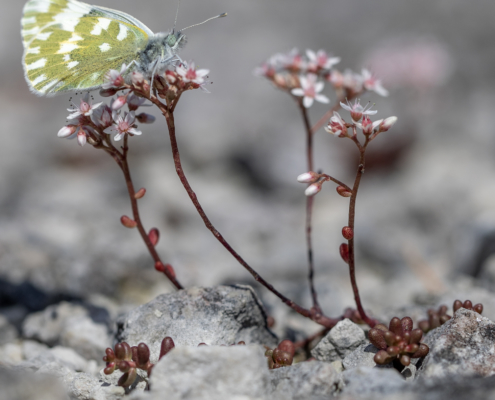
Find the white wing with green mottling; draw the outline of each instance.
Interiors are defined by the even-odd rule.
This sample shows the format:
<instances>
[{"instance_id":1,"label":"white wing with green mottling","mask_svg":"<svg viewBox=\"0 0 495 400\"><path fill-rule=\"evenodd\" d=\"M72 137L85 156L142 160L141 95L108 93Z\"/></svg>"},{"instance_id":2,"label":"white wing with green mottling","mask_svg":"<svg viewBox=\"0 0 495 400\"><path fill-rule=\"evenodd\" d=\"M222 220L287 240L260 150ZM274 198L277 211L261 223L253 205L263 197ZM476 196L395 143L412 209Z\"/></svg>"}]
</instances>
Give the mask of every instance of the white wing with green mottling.
<instances>
[{"instance_id":1,"label":"white wing with green mottling","mask_svg":"<svg viewBox=\"0 0 495 400\"><path fill-rule=\"evenodd\" d=\"M31 0L24 6L24 14L21 22L24 47L23 65L26 79L32 91L38 95L45 95L49 96L70 91L95 89L102 86L105 73L111 69L119 69L123 63L128 64L135 60L140 52L145 48L152 33L146 26L131 16L119 11L93 6L74 0Z\"/></svg>"}]
</instances>

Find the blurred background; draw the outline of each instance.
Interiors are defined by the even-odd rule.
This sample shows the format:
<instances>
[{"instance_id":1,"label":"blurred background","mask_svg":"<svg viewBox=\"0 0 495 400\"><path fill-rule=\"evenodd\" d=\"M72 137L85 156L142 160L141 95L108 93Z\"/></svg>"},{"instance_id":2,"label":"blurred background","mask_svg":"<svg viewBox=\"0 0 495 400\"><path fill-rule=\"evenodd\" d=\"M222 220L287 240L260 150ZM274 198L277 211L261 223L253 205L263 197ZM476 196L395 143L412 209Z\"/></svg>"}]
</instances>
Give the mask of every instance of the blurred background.
<instances>
[{"instance_id":1,"label":"blurred background","mask_svg":"<svg viewBox=\"0 0 495 400\"><path fill-rule=\"evenodd\" d=\"M197 91L184 94L176 111L177 131L185 172L210 218L231 244L257 270L283 292L305 306L311 306L307 284L304 230L304 186L296 182L297 175L306 171L304 128L294 100L252 73L255 67L276 52L322 48L343 59L337 68L358 71L367 66L381 78L390 95L386 99L369 93L361 101L376 103L377 119L397 115L399 123L372 143L357 205L357 276L365 306L378 316L390 306L431 303L467 293L473 302L485 301L486 316L495 315L495 300L490 314L488 304L495 282L495 132L493 128L495 48L494 2L490 0L367 0L249 0L184 0L180 8L178 28L187 26L226 11L228 16L188 31L189 43L180 56L210 70L210 95ZM81 149L76 142L57 138L56 133L65 124L70 95L39 99L30 93L23 77L20 23L23 1L3 0L0 18L0 104L3 123L0 150L0 312L18 326L26 314L64 298L82 299L97 305L117 304L121 309L143 303L173 288L157 273L137 231L121 227L119 216L131 213L123 177L111 158L87 145ZM207 231L175 174L165 122L152 108L157 119L153 125L142 126L143 136L131 139L131 166L135 185L149 190L139 204L146 228L157 227L161 233L158 249L163 259L173 265L181 282L186 286L231 283L254 284L251 278ZM347 200L338 196L329 183L315 199L314 244L317 287L324 310L334 317L353 302L347 269L338 252L342 227L347 224ZM350 141L338 139L321 130L315 135L316 167L351 185L356 169L356 150ZM177 2L169 0L98 0L100 5L128 12L157 32L172 28ZM316 327L294 316L275 297L260 289L260 295L279 326L306 332ZM316 103L309 111L314 123L327 109ZM324 92L334 103L336 98L328 84Z\"/></svg>"}]
</instances>

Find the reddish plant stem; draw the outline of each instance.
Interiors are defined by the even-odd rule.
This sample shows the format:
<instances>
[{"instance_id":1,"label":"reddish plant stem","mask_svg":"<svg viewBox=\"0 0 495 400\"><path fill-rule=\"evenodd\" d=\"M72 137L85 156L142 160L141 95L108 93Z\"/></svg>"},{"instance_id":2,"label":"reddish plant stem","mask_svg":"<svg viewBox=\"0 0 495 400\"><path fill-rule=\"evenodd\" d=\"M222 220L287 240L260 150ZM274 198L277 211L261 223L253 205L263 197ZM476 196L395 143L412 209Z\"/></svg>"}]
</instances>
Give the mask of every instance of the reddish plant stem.
<instances>
[{"instance_id":1,"label":"reddish plant stem","mask_svg":"<svg viewBox=\"0 0 495 400\"><path fill-rule=\"evenodd\" d=\"M362 146L357 139L355 125L353 128L354 134L352 139L356 144L360 153L359 163L349 203L349 212L348 225L354 233L356 199L362 175L365 169L365 153L368 142L368 138ZM353 236L348 242L349 259L348 263L351 282L352 287L357 308L361 316L362 320L366 322L372 328L377 322L367 316L362 305L356 280L355 271L354 240Z\"/></svg>"},{"instance_id":2,"label":"reddish plant stem","mask_svg":"<svg viewBox=\"0 0 495 400\"><path fill-rule=\"evenodd\" d=\"M332 181L338 185L343 187L350 192L353 190L347 186L347 185L333 177L329 175L325 174L320 174L327 180L328 180Z\"/></svg>"},{"instance_id":3,"label":"reddish plant stem","mask_svg":"<svg viewBox=\"0 0 495 400\"><path fill-rule=\"evenodd\" d=\"M127 187L134 220L137 224L137 228L147 248L155 263L159 262L163 264L154 246L151 242L144 228L140 217L138 205L135 196L135 191L131 176L127 159L128 147L128 135L125 135L124 140L124 145L121 153L112 145L113 149L115 150L112 155L123 172ZM183 287L175 277L167 269L163 272L167 277L178 290L183 289ZM120 156L115 155L115 151L120 155Z\"/></svg>"},{"instance_id":4,"label":"reddish plant stem","mask_svg":"<svg viewBox=\"0 0 495 400\"><path fill-rule=\"evenodd\" d=\"M321 308L318 301L317 294L314 284L314 267L312 241L312 215L314 200L314 196L308 196L306 199L306 217L305 222L306 240L308 267L308 280L312 298L313 306L316 312L321 313ZM306 145L307 167L308 171L313 171L314 167L313 156L313 134L309 120L307 110L304 106L301 97L298 100L298 105L301 111L302 116L306 133Z\"/></svg>"},{"instance_id":5,"label":"reddish plant stem","mask_svg":"<svg viewBox=\"0 0 495 400\"><path fill-rule=\"evenodd\" d=\"M159 107L166 119L171 145L175 168L178 176L185 189L207 228L214 236L229 252L254 278L258 282L268 289L287 305L300 314L328 328L332 327L342 318L330 318L314 310L308 310L300 306L280 293L269 283L258 274L230 245L213 225L204 211L189 183L183 171L175 131L175 125L174 116L165 105L158 101L150 100Z\"/></svg>"}]
</instances>

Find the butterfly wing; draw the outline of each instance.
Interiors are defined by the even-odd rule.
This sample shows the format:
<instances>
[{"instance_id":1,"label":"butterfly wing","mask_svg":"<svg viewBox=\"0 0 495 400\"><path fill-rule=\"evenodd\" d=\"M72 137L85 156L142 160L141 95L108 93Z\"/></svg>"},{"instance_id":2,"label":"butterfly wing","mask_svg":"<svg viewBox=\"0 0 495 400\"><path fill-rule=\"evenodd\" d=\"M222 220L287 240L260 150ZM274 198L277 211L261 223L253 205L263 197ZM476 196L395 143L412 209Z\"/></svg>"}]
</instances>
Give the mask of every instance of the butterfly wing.
<instances>
[{"instance_id":1,"label":"butterfly wing","mask_svg":"<svg viewBox=\"0 0 495 400\"><path fill-rule=\"evenodd\" d=\"M21 22L24 47L23 65L27 82L34 93L49 96L65 92L79 90L91 90L101 87L106 72L111 69L119 69L123 63L130 64L145 47L152 32L143 24L131 16L119 11L93 6L74 0L31 0L24 6L24 14Z\"/></svg>"}]
</instances>

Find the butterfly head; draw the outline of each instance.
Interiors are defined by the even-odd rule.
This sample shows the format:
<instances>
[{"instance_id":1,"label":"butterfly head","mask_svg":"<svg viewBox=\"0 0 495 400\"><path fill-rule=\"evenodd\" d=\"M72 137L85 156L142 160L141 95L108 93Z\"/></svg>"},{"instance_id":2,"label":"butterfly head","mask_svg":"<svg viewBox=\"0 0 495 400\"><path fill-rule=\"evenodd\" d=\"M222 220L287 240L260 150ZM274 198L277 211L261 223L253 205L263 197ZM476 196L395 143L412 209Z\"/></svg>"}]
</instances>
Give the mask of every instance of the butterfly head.
<instances>
[{"instance_id":1,"label":"butterfly head","mask_svg":"<svg viewBox=\"0 0 495 400\"><path fill-rule=\"evenodd\" d=\"M181 32L179 31L176 32L172 31L172 32L166 35L163 40L163 44L168 47L174 52L176 52L185 46L187 39L185 35Z\"/></svg>"}]
</instances>

